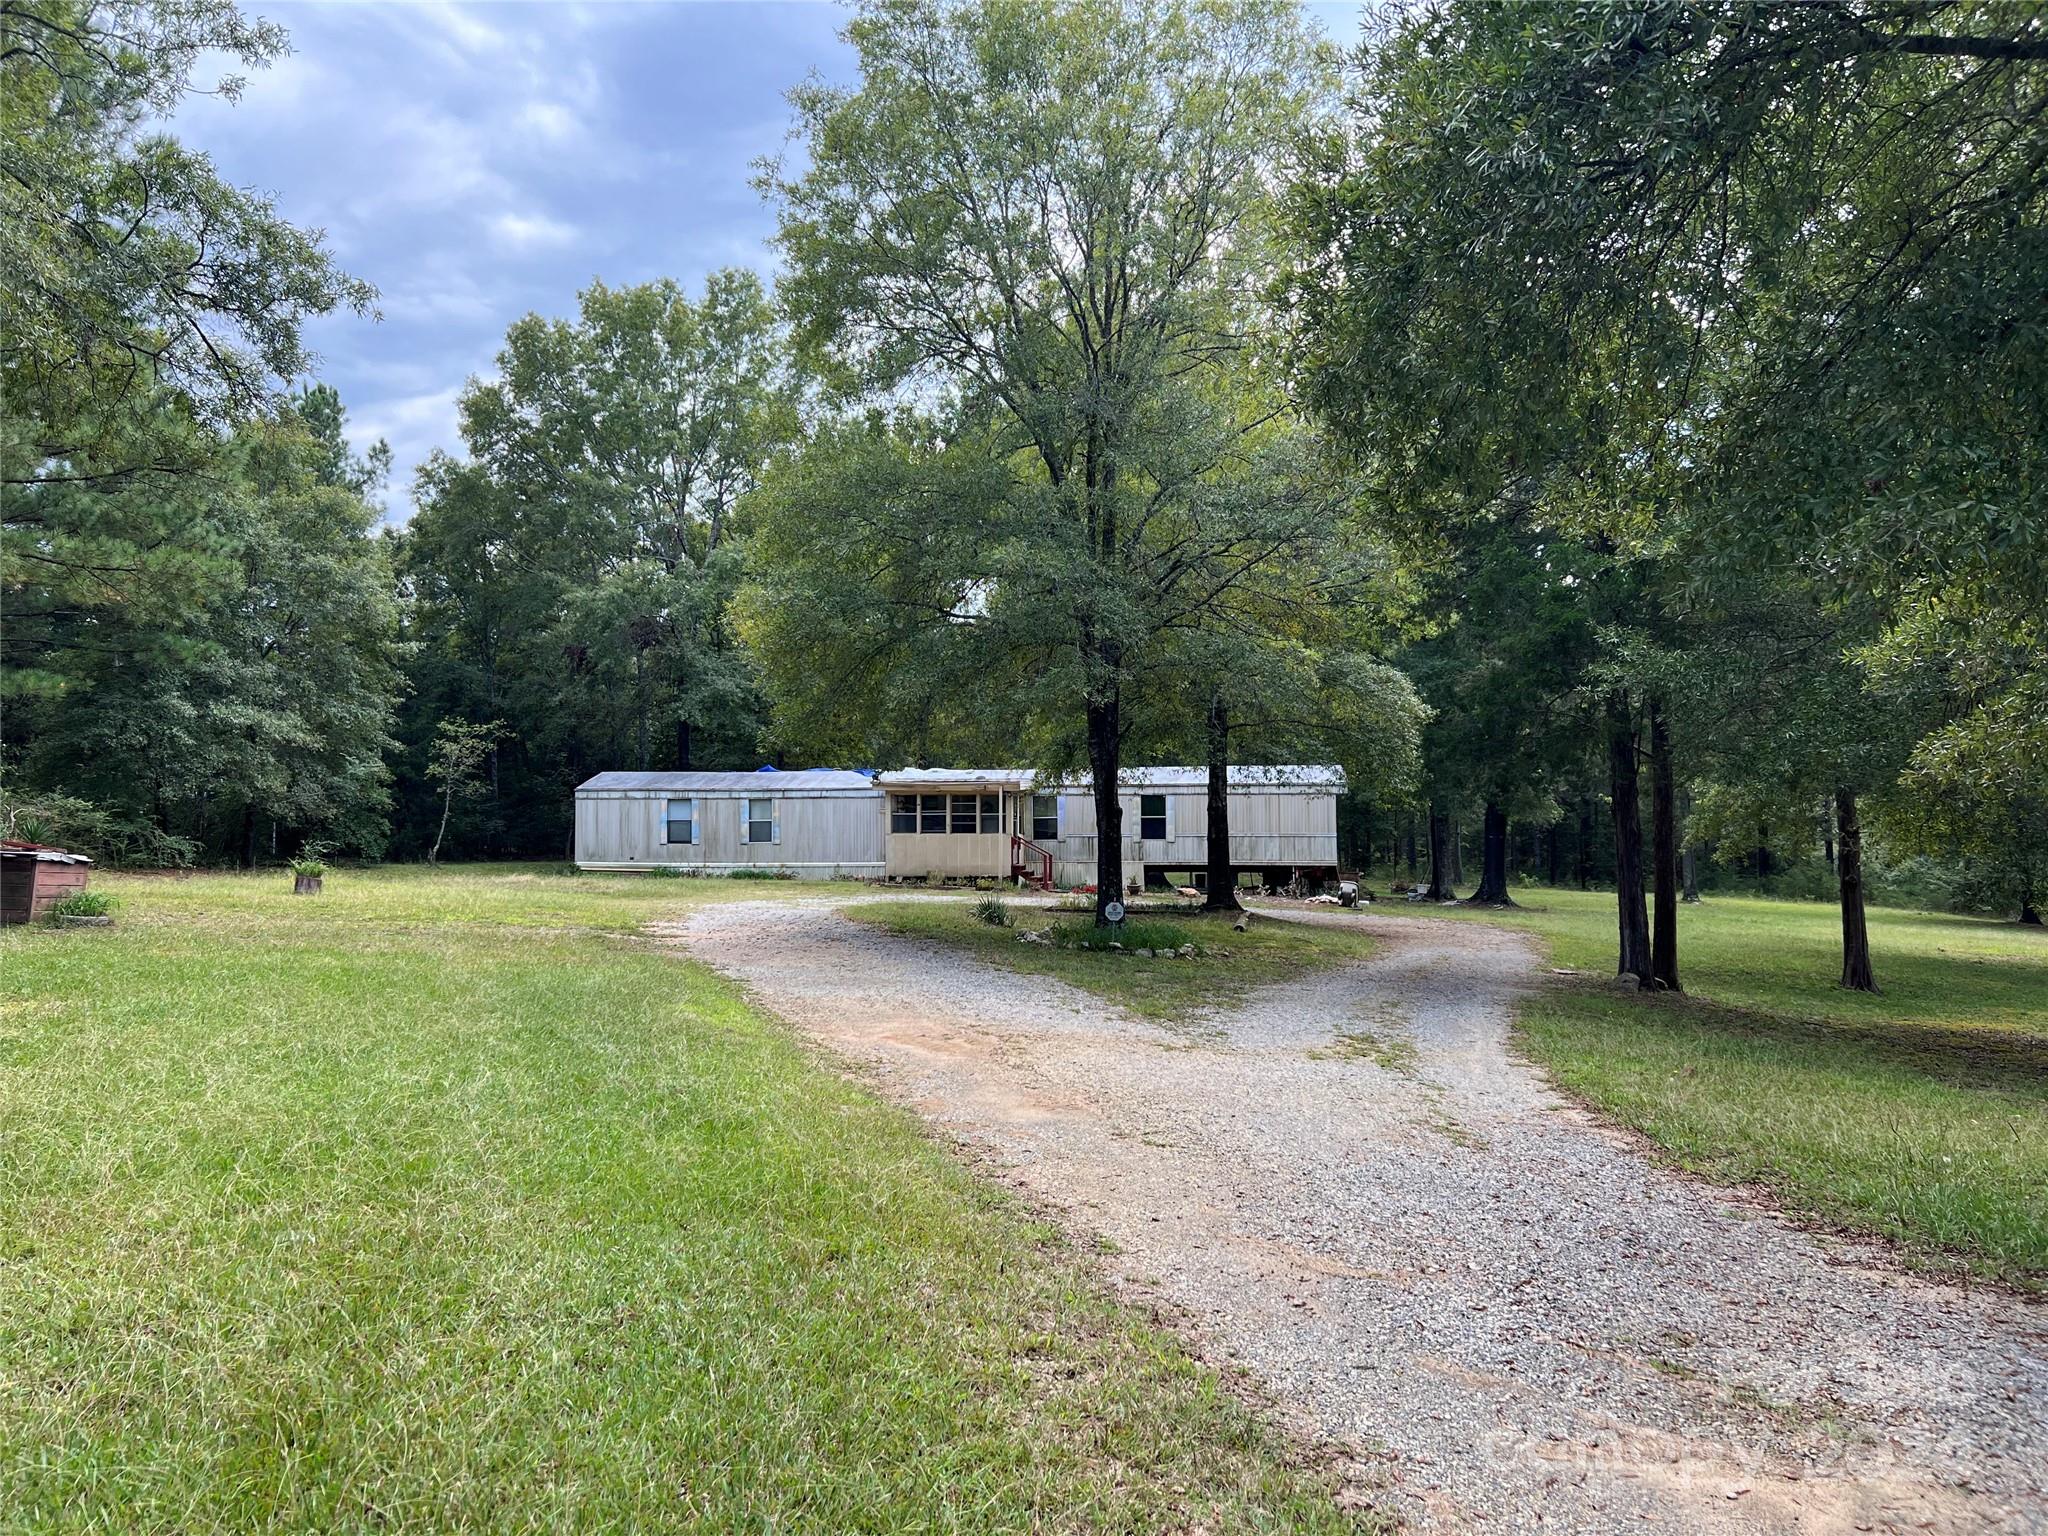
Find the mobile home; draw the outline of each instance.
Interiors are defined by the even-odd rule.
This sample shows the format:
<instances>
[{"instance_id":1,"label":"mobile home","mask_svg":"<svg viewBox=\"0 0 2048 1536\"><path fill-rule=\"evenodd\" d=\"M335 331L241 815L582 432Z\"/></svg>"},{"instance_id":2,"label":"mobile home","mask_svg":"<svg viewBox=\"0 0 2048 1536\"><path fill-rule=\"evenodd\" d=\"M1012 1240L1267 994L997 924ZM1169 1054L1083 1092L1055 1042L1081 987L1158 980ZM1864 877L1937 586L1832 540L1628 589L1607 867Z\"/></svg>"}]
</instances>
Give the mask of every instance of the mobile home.
<instances>
[{"instance_id":1,"label":"mobile home","mask_svg":"<svg viewBox=\"0 0 2048 1536\"><path fill-rule=\"evenodd\" d=\"M575 794L575 863L586 870L630 871L664 867L717 875L752 868L784 870L803 878L876 878L884 872L883 793L866 774L825 770L750 772L604 772L579 785Z\"/></svg>"},{"instance_id":2,"label":"mobile home","mask_svg":"<svg viewBox=\"0 0 2048 1536\"><path fill-rule=\"evenodd\" d=\"M1334 878L1338 864L1336 802L1347 786L1342 769L1333 765L1242 765L1229 769L1230 863L1235 874L1255 874L1265 883L1279 886L1295 876ZM1203 767L1140 767L1123 771L1119 784L1123 857L1127 878L1158 886L1171 874L1200 875L1207 865L1207 770ZM1052 852L1055 883L1070 886L1094 882L1097 850L1096 810L1091 778L1084 777L1031 787L1028 839Z\"/></svg>"},{"instance_id":3,"label":"mobile home","mask_svg":"<svg viewBox=\"0 0 2048 1536\"><path fill-rule=\"evenodd\" d=\"M575 820L576 863L587 870L639 870L664 867L718 874L749 868L779 869L805 878L888 878L926 880L1021 879L1040 886L1092 884L1098 838L1092 786L1086 775L1059 780L1015 768L926 769L867 774L821 770L738 773L600 773L577 788ZM1232 767L1229 775L1232 869L1278 885L1296 875L1327 878L1337 867L1336 799L1346 786L1341 769L1324 765ZM1156 886L1172 876L1199 877L1207 865L1206 769L1195 767L1139 767L1121 774L1123 864L1129 877Z\"/></svg>"}]
</instances>

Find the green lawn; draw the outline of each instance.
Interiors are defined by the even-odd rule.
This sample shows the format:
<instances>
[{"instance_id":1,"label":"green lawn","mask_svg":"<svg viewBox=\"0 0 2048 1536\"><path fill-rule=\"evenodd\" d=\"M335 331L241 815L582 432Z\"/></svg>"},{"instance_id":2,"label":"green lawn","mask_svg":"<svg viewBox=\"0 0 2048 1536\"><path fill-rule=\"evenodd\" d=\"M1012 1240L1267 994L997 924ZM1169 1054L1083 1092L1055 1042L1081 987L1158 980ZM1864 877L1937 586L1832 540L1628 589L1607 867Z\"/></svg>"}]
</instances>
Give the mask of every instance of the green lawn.
<instances>
[{"instance_id":1,"label":"green lawn","mask_svg":"<svg viewBox=\"0 0 2048 1536\"><path fill-rule=\"evenodd\" d=\"M1564 1086L1659 1143L1675 1161L1719 1181L1766 1183L1794 1207L1844 1227L1894 1238L1914 1260L2048 1292L2048 933L2011 924L1931 913L1872 909L1868 918L1880 995L1840 990L1839 917L1833 906L1723 896L1680 910L1680 963L1688 997L1646 997L1614 991L1614 900L1610 894L1519 888L1520 912L1380 904L1382 914L1504 923L1543 937L1554 965L1591 974L1553 980L1519 1009L1521 1042Z\"/></svg>"},{"instance_id":2,"label":"green lawn","mask_svg":"<svg viewBox=\"0 0 2048 1536\"><path fill-rule=\"evenodd\" d=\"M903 934L959 946L990 962L1029 974L1049 975L1098 995L1142 1017L1195 1025L1207 1009L1232 1004L1255 987L1293 978L1315 968L1364 959L1372 952L1372 941L1363 934L1313 929L1254 916L1244 933L1233 932L1229 917L1192 911L1155 918L1152 913L1134 914L1132 923L1169 928L1168 940L1184 937L1208 952L1193 958L1140 958L1131 953L1073 949L1019 942L1019 930L1043 930L1051 923L1092 925L1090 916L1012 906L1013 927L996 927L977 920L970 903L910 900L849 906L844 914ZM1132 943L1142 943L1147 935L1142 929Z\"/></svg>"},{"instance_id":3,"label":"green lawn","mask_svg":"<svg viewBox=\"0 0 2048 1536\"><path fill-rule=\"evenodd\" d=\"M97 880L124 902L112 931L6 930L0 949L0 1529L68 1530L1273 1531L1349 1529L1329 1469L1300 1457L1165 1334L1110 1301L1055 1233L953 1163L900 1114L840 1079L705 969L626 935L693 902L770 895L789 887L504 870L339 872L320 898L292 898L289 875Z\"/></svg>"}]
</instances>

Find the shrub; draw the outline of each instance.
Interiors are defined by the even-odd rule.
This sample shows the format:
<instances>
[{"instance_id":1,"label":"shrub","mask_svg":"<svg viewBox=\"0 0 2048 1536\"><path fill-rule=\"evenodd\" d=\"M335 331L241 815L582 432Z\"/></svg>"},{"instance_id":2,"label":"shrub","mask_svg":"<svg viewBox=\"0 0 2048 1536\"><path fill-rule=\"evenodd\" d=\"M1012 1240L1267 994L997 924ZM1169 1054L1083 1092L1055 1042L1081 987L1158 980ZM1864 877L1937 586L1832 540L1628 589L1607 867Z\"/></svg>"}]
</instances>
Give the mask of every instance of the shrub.
<instances>
[{"instance_id":1,"label":"shrub","mask_svg":"<svg viewBox=\"0 0 2048 1536\"><path fill-rule=\"evenodd\" d=\"M45 916L51 919L67 917L111 917L116 905L114 898L103 892L88 889L76 892L52 904L46 909Z\"/></svg>"},{"instance_id":2,"label":"shrub","mask_svg":"<svg viewBox=\"0 0 2048 1536\"><path fill-rule=\"evenodd\" d=\"M328 867L321 858L314 856L301 856L290 861L291 872L297 877L315 879L323 878L328 871Z\"/></svg>"},{"instance_id":3,"label":"shrub","mask_svg":"<svg viewBox=\"0 0 2048 1536\"><path fill-rule=\"evenodd\" d=\"M0 835L92 854L102 866L155 867L188 867L198 854L195 841L164 832L145 817L137 817L62 794L23 793L0 783Z\"/></svg>"},{"instance_id":4,"label":"shrub","mask_svg":"<svg viewBox=\"0 0 2048 1536\"><path fill-rule=\"evenodd\" d=\"M793 870L774 868L737 868L728 872L727 878L737 880L788 880L796 878Z\"/></svg>"},{"instance_id":5,"label":"shrub","mask_svg":"<svg viewBox=\"0 0 2048 1536\"><path fill-rule=\"evenodd\" d=\"M973 911L975 918L982 923L999 928L1011 926L1011 914L1004 901L1000 897L989 896L979 900L974 904Z\"/></svg>"}]
</instances>

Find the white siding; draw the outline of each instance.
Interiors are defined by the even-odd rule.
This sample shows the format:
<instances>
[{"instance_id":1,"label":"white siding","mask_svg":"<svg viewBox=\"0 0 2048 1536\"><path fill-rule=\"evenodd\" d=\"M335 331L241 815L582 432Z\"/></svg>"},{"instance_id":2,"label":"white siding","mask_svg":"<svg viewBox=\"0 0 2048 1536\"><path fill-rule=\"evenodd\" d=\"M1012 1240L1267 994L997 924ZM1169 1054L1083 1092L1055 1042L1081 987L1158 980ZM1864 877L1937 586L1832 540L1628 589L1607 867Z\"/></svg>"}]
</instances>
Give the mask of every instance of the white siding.
<instances>
[{"instance_id":1,"label":"white siding","mask_svg":"<svg viewBox=\"0 0 2048 1536\"><path fill-rule=\"evenodd\" d=\"M603 787L578 790L575 805L576 862L587 868L625 870L665 866L714 872L751 867L786 869L801 876L972 875L1009 875L1011 829L1029 830L1030 793L1005 792L1002 834L889 834L889 799L881 788L786 789L780 795L746 775L706 776L732 788ZM1334 868L1337 862L1335 791L1320 785L1253 785L1236 785L1231 793L1232 863L1244 868ZM1123 789L1124 864L1134 875L1147 865L1193 870L1206 865L1206 797L1201 784L1172 783ZM1096 813L1087 788L1058 790L1060 837L1048 843L1059 884L1086 884L1094 879ZM686 797L693 802L697 842L672 848L665 841L667 801ZM753 797L773 799L776 840L762 845L745 842L745 802ZM1167 803L1166 838L1140 838L1142 797L1163 792Z\"/></svg>"},{"instance_id":2,"label":"white siding","mask_svg":"<svg viewBox=\"0 0 2048 1536\"><path fill-rule=\"evenodd\" d=\"M621 869L667 866L716 872L745 867L788 869L799 875L816 877L880 875L883 858L884 801L879 793L852 792L774 795L699 791L686 795L657 791L598 791L579 791L576 801L576 862L586 868ZM665 808L671 797L694 800L697 842L673 847L665 842ZM778 840L768 843L745 842L746 800L772 799Z\"/></svg>"},{"instance_id":3,"label":"white siding","mask_svg":"<svg viewBox=\"0 0 2048 1536\"><path fill-rule=\"evenodd\" d=\"M1320 789L1240 787L1230 792L1231 863L1244 868L1334 868L1338 862L1334 792ZM1196 870L1207 864L1206 795L1201 786L1167 788L1167 839L1141 839L1141 795L1161 790L1121 790L1123 858L1129 878L1147 865ZM1061 837L1054 847L1057 880L1062 884L1087 884L1095 879L1097 823L1093 795L1084 789L1063 791L1060 797Z\"/></svg>"}]
</instances>

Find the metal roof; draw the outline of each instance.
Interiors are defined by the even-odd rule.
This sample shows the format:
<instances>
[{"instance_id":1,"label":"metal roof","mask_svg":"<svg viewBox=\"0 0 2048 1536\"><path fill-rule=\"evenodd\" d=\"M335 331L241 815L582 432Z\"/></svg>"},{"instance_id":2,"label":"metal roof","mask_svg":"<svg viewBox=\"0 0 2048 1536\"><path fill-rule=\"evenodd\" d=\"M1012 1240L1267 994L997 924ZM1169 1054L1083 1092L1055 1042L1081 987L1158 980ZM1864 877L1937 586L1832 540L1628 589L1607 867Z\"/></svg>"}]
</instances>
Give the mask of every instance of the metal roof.
<instances>
[{"instance_id":1,"label":"metal roof","mask_svg":"<svg viewBox=\"0 0 2048 1536\"><path fill-rule=\"evenodd\" d=\"M1029 788L1039 784L1071 789L1091 786L1093 776L1085 772L1067 776L1043 774L1027 769L903 769L883 772L877 780L885 789L977 785ZM1344 772L1338 765L1231 765L1228 774L1229 785L1243 789L1268 788L1276 791L1341 792L1347 787ZM1130 788L1207 787L1208 773L1204 766L1134 766L1120 770L1119 783Z\"/></svg>"},{"instance_id":2,"label":"metal roof","mask_svg":"<svg viewBox=\"0 0 2048 1536\"><path fill-rule=\"evenodd\" d=\"M1346 786L1346 775L1338 765L1231 765L1226 778L1232 787L1342 791ZM1135 787L1204 787L1208 785L1208 772L1205 766L1134 767L1120 772L1119 783ZM1076 782L1092 783L1092 776L1084 774Z\"/></svg>"},{"instance_id":3,"label":"metal roof","mask_svg":"<svg viewBox=\"0 0 2048 1536\"><path fill-rule=\"evenodd\" d=\"M1035 780L1034 772L1026 769L959 769L905 768L883 772L878 777L878 782L887 788L903 788L953 786L966 785L1020 789L1029 787Z\"/></svg>"},{"instance_id":4,"label":"metal roof","mask_svg":"<svg viewBox=\"0 0 2048 1536\"><path fill-rule=\"evenodd\" d=\"M844 770L810 769L786 771L768 769L750 772L710 772L688 771L654 772L612 771L597 773L578 786L578 791L636 791L684 794L697 793L723 793L767 795L801 793L877 794L875 781L866 774Z\"/></svg>"},{"instance_id":5,"label":"metal roof","mask_svg":"<svg viewBox=\"0 0 2048 1536\"><path fill-rule=\"evenodd\" d=\"M21 840L10 839L0 843L0 857L31 859L43 862L75 864L93 864L93 860L86 855L55 847Z\"/></svg>"}]
</instances>

